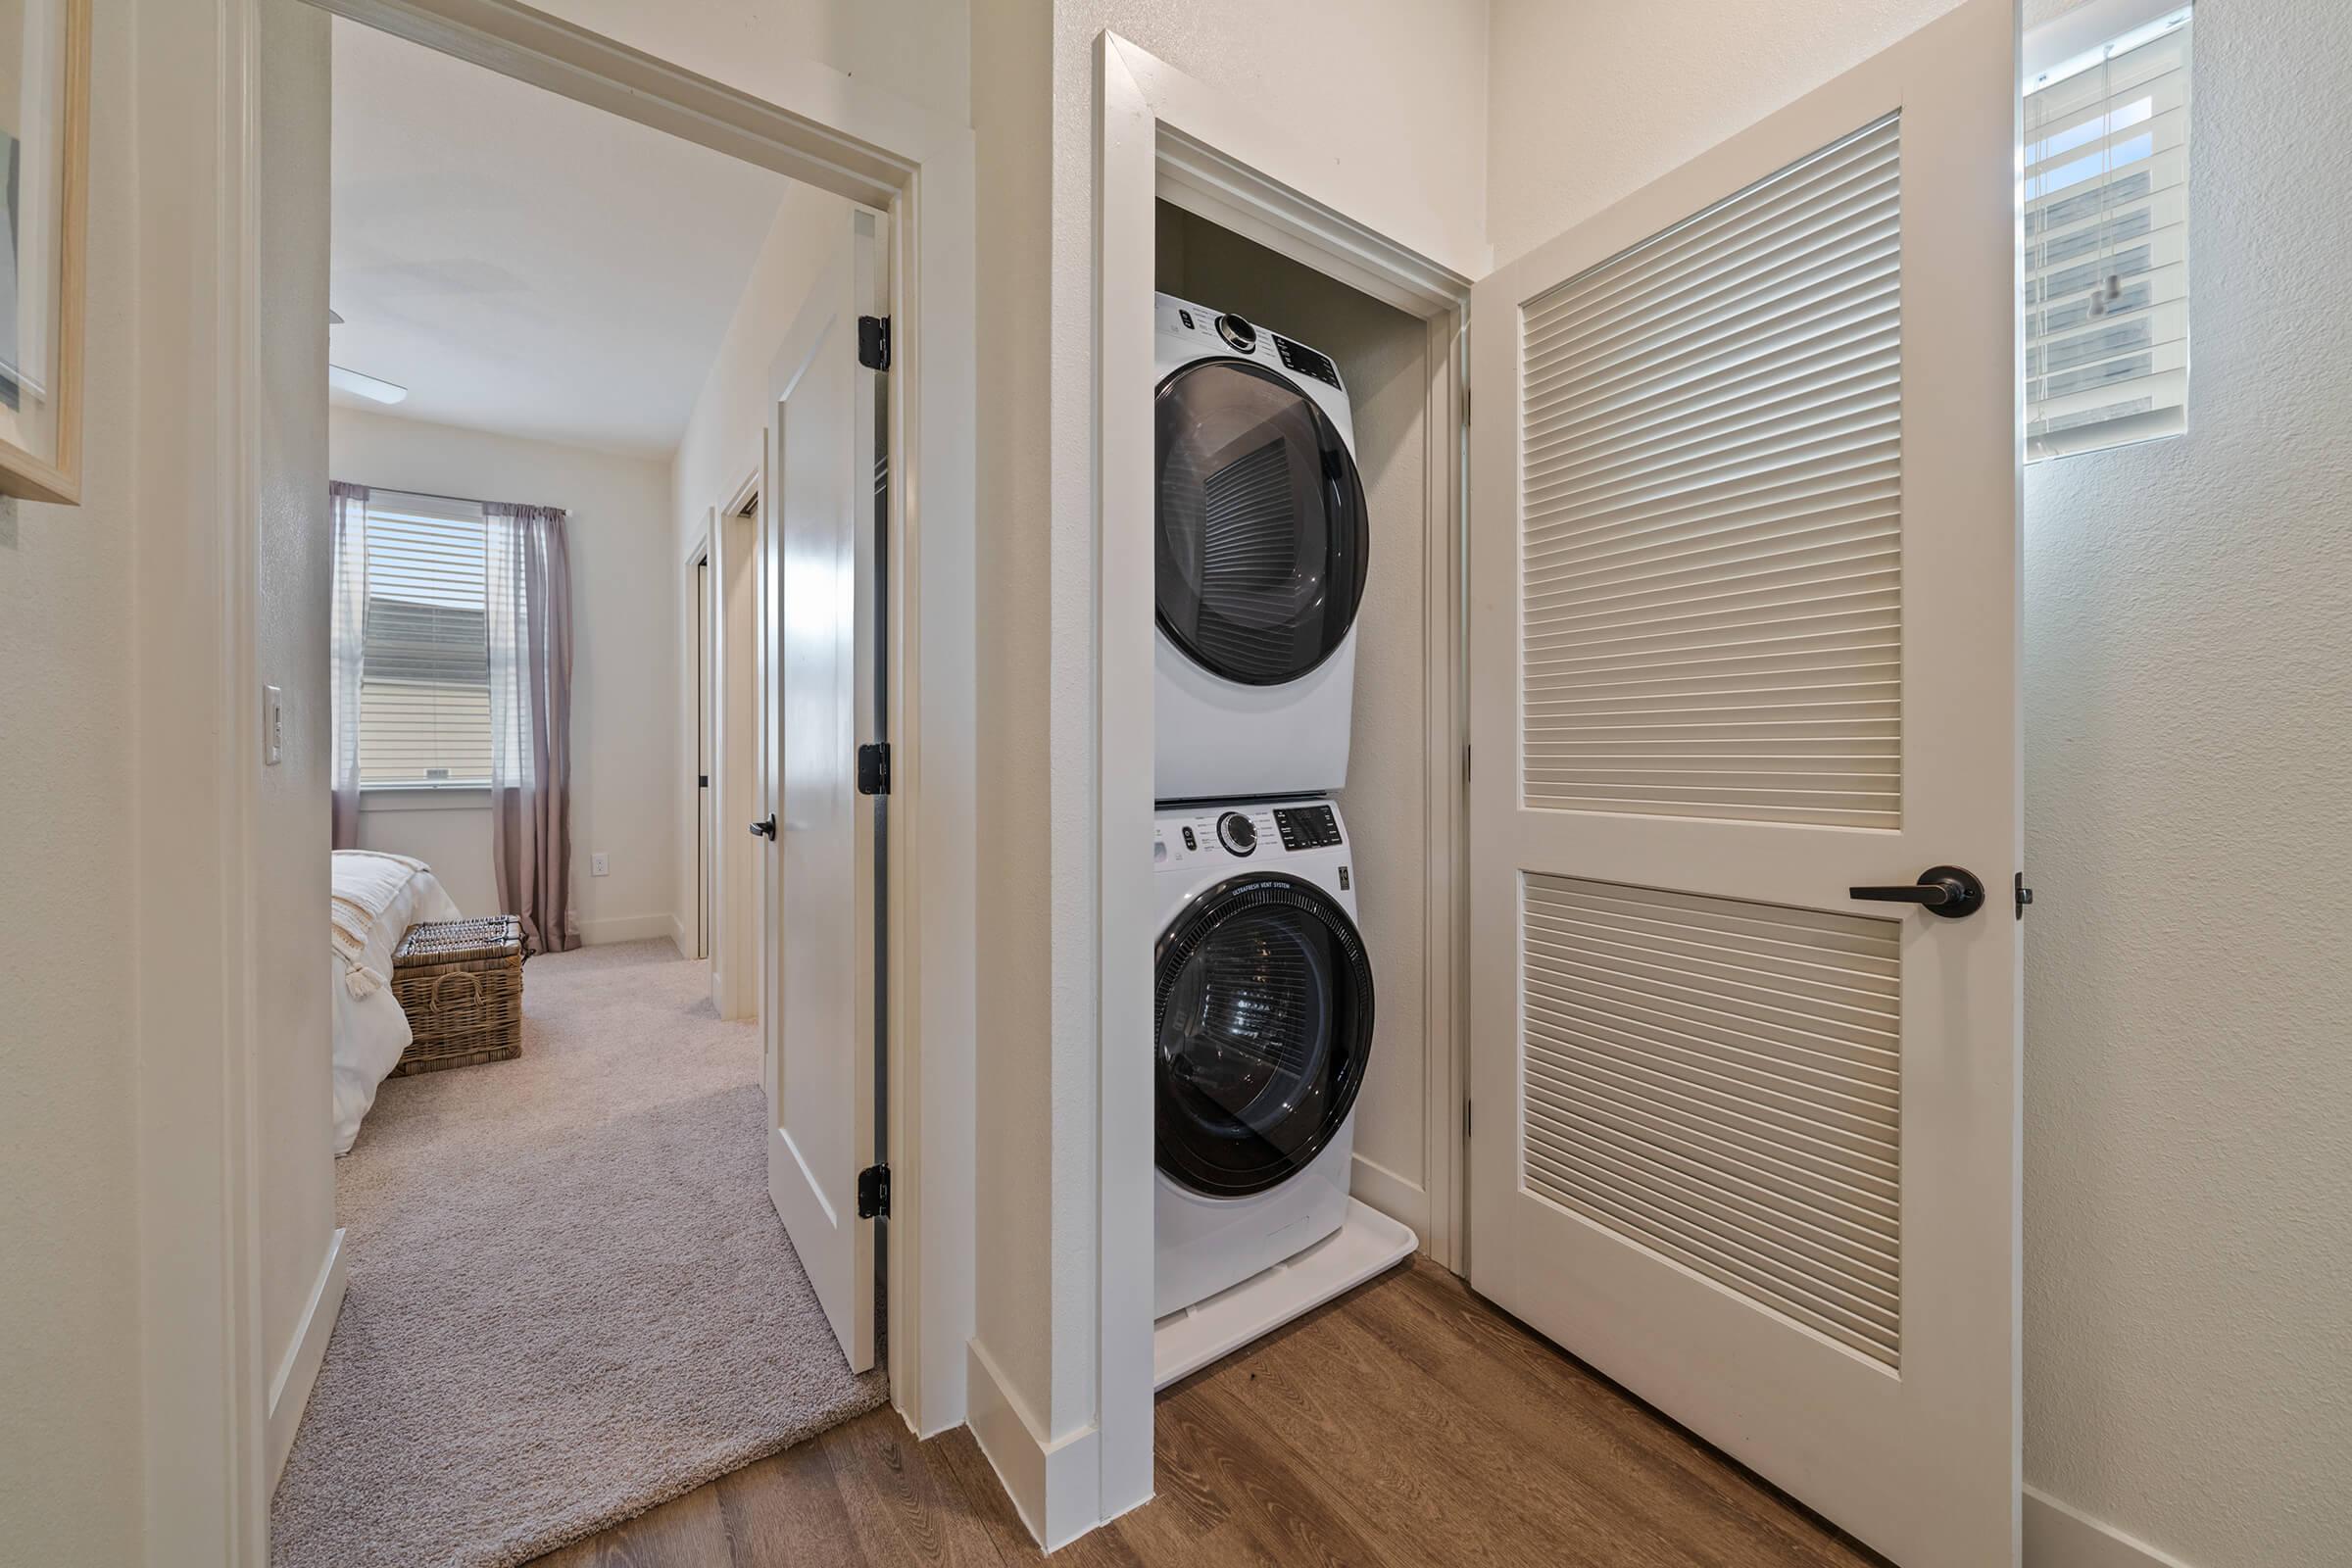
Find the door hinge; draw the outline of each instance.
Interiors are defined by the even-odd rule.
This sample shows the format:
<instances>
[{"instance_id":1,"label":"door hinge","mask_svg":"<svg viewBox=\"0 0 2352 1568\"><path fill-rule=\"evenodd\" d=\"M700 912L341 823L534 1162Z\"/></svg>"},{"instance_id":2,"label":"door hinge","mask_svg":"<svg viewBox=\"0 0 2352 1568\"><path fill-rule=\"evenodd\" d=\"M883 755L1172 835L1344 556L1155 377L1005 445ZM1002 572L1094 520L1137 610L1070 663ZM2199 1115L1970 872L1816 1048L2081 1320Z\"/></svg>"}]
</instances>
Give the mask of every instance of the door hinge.
<instances>
[{"instance_id":1,"label":"door hinge","mask_svg":"<svg viewBox=\"0 0 2352 1568\"><path fill-rule=\"evenodd\" d=\"M1464 1140L1470 1139L1472 1132L1472 1103L1469 1100L1465 1099L1463 1106L1463 1124L1462 1129Z\"/></svg>"},{"instance_id":2,"label":"door hinge","mask_svg":"<svg viewBox=\"0 0 2352 1568\"><path fill-rule=\"evenodd\" d=\"M710 784L710 779L708 773L698 775L698 788L708 788Z\"/></svg>"},{"instance_id":3,"label":"door hinge","mask_svg":"<svg viewBox=\"0 0 2352 1568\"><path fill-rule=\"evenodd\" d=\"M1466 428L1471 421L1471 392L1469 387L1465 384L1462 390L1461 411L1461 421Z\"/></svg>"},{"instance_id":4,"label":"door hinge","mask_svg":"<svg viewBox=\"0 0 2352 1568\"><path fill-rule=\"evenodd\" d=\"M2014 888L2016 918L2022 920L2026 907L2034 902L2034 894L2033 889L2024 882L2023 871L2015 873Z\"/></svg>"},{"instance_id":5,"label":"door hinge","mask_svg":"<svg viewBox=\"0 0 2352 1568\"><path fill-rule=\"evenodd\" d=\"M885 317L859 316L858 323L858 364L867 369L886 370L890 368L891 356L890 318Z\"/></svg>"},{"instance_id":6,"label":"door hinge","mask_svg":"<svg viewBox=\"0 0 2352 1568\"><path fill-rule=\"evenodd\" d=\"M858 746L857 753L857 787L859 794L869 796L888 795L891 791L891 759L889 743L870 743Z\"/></svg>"},{"instance_id":7,"label":"door hinge","mask_svg":"<svg viewBox=\"0 0 2352 1568\"><path fill-rule=\"evenodd\" d=\"M863 1168L858 1176L858 1216L862 1219L888 1217L890 1213L890 1171L888 1165L879 1163Z\"/></svg>"}]
</instances>

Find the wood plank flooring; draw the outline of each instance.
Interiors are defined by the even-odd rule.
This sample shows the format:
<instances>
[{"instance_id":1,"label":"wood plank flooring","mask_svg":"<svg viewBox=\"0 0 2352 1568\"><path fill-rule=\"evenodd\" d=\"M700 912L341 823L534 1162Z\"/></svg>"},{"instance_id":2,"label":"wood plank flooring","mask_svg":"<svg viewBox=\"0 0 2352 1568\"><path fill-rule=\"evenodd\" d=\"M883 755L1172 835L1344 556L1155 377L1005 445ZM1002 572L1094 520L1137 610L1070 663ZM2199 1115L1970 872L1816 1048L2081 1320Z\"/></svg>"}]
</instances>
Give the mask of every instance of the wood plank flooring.
<instances>
[{"instance_id":1,"label":"wood plank flooring","mask_svg":"<svg viewBox=\"0 0 2352 1568\"><path fill-rule=\"evenodd\" d=\"M1573 1568L1676 1568L1695 1564L1776 1568L1875 1568L1882 1560L1477 1298L1445 1270L1419 1258L1168 1391L1157 1405L1157 1494L1152 1502L1053 1556L1073 1568L1267 1568L1325 1563L1358 1568L1550 1564ZM885 1408L542 1559L539 1568L893 1568L904 1565L1018 1565L1043 1560L967 1431L916 1445L895 1413Z\"/></svg>"}]
</instances>

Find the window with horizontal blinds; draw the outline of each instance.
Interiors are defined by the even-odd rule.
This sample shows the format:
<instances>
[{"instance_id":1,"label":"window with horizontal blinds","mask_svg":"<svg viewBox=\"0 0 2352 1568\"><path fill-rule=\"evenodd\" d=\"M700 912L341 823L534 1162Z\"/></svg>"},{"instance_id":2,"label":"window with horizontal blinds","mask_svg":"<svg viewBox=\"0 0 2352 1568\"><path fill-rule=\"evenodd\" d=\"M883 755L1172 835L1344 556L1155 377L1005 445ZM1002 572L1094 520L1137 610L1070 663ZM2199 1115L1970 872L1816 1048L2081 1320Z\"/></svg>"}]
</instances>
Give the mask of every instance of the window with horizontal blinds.
<instances>
[{"instance_id":1,"label":"window with horizontal blinds","mask_svg":"<svg viewBox=\"0 0 2352 1568\"><path fill-rule=\"evenodd\" d=\"M2190 119L2189 12L2182 9L2029 78L2024 105L2024 321L2028 458L2035 460L2180 433L2184 429L2189 362L2187 179Z\"/></svg>"},{"instance_id":2,"label":"window with horizontal blinds","mask_svg":"<svg viewBox=\"0 0 2352 1568\"><path fill-rule=\"evenodd\" d=\"M364 787L428 787L487 784L491 773L491 720L487 620L486 529L480 505L376 489L367 508L366 558L367 586L361 694L360 776Z\"/></svg>"}]
</instances>

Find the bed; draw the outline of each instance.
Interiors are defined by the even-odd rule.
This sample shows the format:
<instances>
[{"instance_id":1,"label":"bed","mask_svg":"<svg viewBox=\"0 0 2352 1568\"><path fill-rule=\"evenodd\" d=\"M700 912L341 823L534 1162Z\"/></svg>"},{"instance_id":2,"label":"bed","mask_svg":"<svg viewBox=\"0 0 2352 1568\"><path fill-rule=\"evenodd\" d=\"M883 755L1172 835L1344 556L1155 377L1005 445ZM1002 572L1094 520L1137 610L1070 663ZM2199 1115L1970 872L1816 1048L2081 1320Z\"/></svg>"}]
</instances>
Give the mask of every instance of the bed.
<instances>
[{"instance_id":1,"label":"bed","mask_svg":"<svg viewBox=\"0 0 2352 1568\"><path fill-rule=\"evenodd\" d=\"M332 1108L336 1154L348 1153L381 1082L413 1040L409 1023L389 985L394 950L412 923L461 918L461 912L427 865L410 858L366 851L334 852L330 896L330 990L332 1017Z\"/></svg>"}]
</instances>

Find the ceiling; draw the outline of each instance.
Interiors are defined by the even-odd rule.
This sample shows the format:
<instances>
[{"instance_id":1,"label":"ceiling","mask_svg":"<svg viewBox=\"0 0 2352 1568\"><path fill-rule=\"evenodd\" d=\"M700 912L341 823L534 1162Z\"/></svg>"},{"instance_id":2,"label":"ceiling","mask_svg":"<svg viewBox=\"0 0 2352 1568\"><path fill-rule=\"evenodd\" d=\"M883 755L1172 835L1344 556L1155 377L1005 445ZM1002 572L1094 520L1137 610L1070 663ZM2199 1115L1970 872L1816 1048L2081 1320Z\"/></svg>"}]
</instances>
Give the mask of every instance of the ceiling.
<instances>
[{"instance_id":1,"label":"ceiling","mask_svg":"<svg viewBox=\"0 0 2352 1568\"><path fill-rule=\"evenodd\" d=\"M663 458L675 448L786 189L785 177L338 18L333 25L331 305L345 319L329 331L333 363L409 387L407 401L389 407L334 391L336 403L413 418Z\"/></svg>"}]
</instances>

